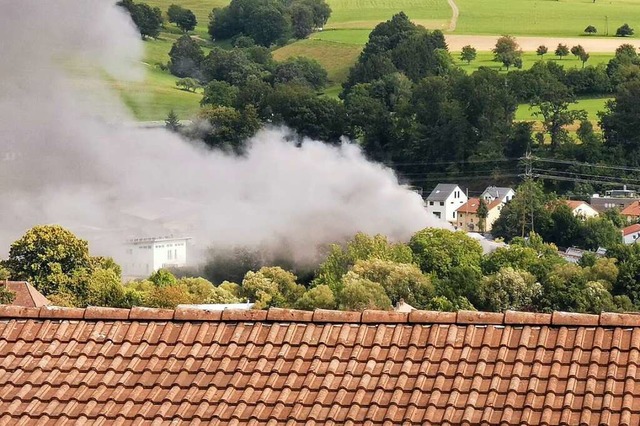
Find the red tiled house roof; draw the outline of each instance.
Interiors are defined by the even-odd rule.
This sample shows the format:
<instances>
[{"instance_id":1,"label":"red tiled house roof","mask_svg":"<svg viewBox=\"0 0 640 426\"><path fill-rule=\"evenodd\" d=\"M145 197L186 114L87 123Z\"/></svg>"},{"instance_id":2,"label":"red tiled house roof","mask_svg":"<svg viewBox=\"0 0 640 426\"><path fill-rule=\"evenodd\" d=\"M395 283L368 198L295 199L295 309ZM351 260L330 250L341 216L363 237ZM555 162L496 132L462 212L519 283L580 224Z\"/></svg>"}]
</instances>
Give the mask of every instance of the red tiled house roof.
<instances>
[{"instance_id":1,"label":"red tiled house roof","mask_svg":"<svg viewBox=\"0 0 640 426\"><path fill-rule=\"evenodd\" d=\"M640 201L635 201L626 207L620 212L622 215L635 217L640 216Z\"/></svg>"},{"instance_id":2,"label":"red tiled house roof","mask_svg":"<svg viewBox=\"0 0 640 426\"><path fill-rule=\"evenodd\" d=\"M640 224L635 224L631 225L622 229L622 232L623 236L626 236L640 231Z\"/></svg>"},{"instance_id":3,"label":"red tiled house roof","mask_svg":"<svg viewBox=\"0 0 640 426\"><path fill-rule=\"evenodd\" d=\"M34 287L26 281L0 281L0 285L4 286L9 290L15 293L15 298L11 304L14 305L30 307L38 307L50 305L50 301Z\"/></svg>"},{"instance_id":4,"label":"red tiled house roof","mask_svg":"<svg viewBox=\"0 0 640 426\"><path fill-rule=\"evenodd\" d=\"M188 309L169 310L89 308L85 309L4 307L0 307L0 424L40 424L269 425L349 425L496 424L640 425L640 383L640 316L625 314L588 315L561 313L548 314L459 312L447 313L416 311L409 313L378 312L350 313L331 311L300 312L287 310L210 312Z\"/></svg>"}]
</instances>

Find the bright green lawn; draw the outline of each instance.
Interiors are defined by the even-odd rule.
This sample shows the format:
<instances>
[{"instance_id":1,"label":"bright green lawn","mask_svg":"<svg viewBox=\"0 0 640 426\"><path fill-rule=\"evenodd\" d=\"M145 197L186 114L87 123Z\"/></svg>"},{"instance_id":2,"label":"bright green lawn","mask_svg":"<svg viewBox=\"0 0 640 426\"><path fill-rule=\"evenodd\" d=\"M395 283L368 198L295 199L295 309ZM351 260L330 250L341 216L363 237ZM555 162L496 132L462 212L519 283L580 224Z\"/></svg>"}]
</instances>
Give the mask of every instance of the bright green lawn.
<instances>
[{"instance_id":1,"label":"bright green lawn","mask_svg":"<svg viewBox=\"0 0 640 426\"><path fill-rule=\"evenodd\" d=\"M327 0L332 9L331 17L324 28L329 29L372 29L378 24L389 19L398 12L403 11L416 23L429 28L435 28L446 29L451 18L452 12L446 0Z\"/></svg>"},{"instance_id":2,"label":"bright green lawn","mask_svg":"<svg viewBox=\"0 0 640 426\"><path fill-rule=\"evenodd\" d=\"M593 121L597 121L598 119L597 113L604 110L604 105L609 98L591 98L587 99L579 99L577 103L571 105L571 110L576 110L583 109L587 111L589 120ZM539 119L534 113L538 111L536 108L532 108L527 104L520 104L516 112L516 120L536 121Z\"/></svg>"},{"instance_id":3,"label":"bright green lawn","mask_svg":"<svg viewBox=\"0 0 640 426\"><path fill-rule=\"evenodd\" d=\"M457 65L469 73L473 72L482 66L506 72L502 64L493 61L493 54L490 52L478 52L476 59L469 64L459 58L461 52L451 52ZM548 54L544 56L544 60L548 61L552 61L562 65L565 69L578 68L582 68L582 62L574 56L570 55L561 60L554 56ZM607 53L591 53L587 65L596 65L602 63L606 64L613 56L613 54ZM523 55L523 69L528 69L541 58L533 52L525 52Z\"/></svg>"},{"instance_id":4,"label":"bright green lawn","mask_svg":"<svg viewBox=\"0 0 640 426\"><path fill-rule=\"evenodd\" d=\"M596 26L599 35L606 35L605 16L608 16L609 35L613 35L618 27L627 22L632 28L640 29L640 0L571 0L455 0L460 10L456 33L461 34L502 34L556 36L580 36L588 25Z\"/></svg>"}]
</instances>

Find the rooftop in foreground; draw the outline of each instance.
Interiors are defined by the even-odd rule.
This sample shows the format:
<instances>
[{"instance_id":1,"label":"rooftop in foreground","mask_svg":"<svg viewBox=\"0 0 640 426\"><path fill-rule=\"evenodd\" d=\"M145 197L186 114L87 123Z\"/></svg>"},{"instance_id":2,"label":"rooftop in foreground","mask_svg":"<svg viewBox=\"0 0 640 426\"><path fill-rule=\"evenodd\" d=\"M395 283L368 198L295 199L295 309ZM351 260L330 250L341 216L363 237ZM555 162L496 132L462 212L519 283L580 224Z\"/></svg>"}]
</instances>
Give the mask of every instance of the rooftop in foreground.
<instances>
[{"instance_id":1,"label":"rooftop in foreground","mask_svg":"<svg viewBox=\"0 0 640 426\"><path fill-rule=\"evenodd\" d=\"M453 313L415 311L408 313L369 311L362 312L270 310L215 311L187 308L173 310L92 308L83 309L1 306L0 319L0 424L90 423L95 424L183 424L288 425L509 424L639 424L640 385L636 385L640 360L640 315L605 313L598 315L564 313L538 314L517 312L491 313L464 311Z\"/></svg>"}]
</instances>

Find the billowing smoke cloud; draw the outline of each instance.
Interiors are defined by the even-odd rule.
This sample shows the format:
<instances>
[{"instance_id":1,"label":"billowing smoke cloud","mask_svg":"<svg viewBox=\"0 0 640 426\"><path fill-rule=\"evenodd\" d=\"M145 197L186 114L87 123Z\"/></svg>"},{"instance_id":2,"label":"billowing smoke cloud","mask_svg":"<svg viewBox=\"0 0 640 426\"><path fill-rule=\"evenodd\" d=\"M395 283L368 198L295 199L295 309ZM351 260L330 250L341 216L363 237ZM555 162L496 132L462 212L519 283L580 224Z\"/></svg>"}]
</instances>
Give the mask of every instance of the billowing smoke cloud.
<instances>
[{"instance_id":1,"label":"billowing smoke cloud","mask_svg":"<svg viewBox=\"0 0 640 426\"><path fill-rule=\"evenodd\" d=\"M299 148L285 141L284 129L262 130L252 141L246 156L240 158L206 150L162 129L141 129L119 123L131 120L122 118L122 107L113 101L105 120L104 107L108 94L92 82L92 97L78 88L78 76L71 82L64 70L74 69L76 64L96 64L116 78L139 78L142 43L127 16L107 0L0 1L3 13L0 18L0 192L3 200L0 212L0 254L7 253L9 244L31 226L41 223L61 223L88 240L100 254L115 255L114 243L128 237L145 237L176 233L192 235L201 246L257 245L286 251L297 260L310 260L320 245L350 236L359 231L385 234L395 239L404 239L429 224L420 196L400 186L391 170L366 161L357 148L349 144L338 148L308 140ZM92 100L99 97L101 108L96 108Z\"/></svg>"}]
</instances>

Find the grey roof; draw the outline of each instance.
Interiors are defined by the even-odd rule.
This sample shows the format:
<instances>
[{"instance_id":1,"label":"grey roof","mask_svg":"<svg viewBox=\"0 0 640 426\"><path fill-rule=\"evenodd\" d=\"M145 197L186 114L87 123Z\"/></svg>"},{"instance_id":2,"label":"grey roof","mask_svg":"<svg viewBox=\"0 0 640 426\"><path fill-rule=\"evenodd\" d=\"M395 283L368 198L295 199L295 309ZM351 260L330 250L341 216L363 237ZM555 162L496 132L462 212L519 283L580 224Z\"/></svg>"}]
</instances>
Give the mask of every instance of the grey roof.
<instances>
[{"instance_id":1,"label":"grey roof","mask_svg":"<svg viewBox=\"0 0 640 426\"><path fill-rule=\"evenodd\" d=\"M486 188L482 194L483 198L485 194L487 194L493 198L500 198L506 195L509 191L513 191L513 189L508 187L499 187L491 186Z\"/></svg>"},{"instance_id":2,"label":"grey roof","mask_svg":"<svg viewBox=\"0 0 640 426\"><path fill-rule=\"evenodd\" d=\"M445 201L449 196L458 186L457 184L438 184L433 190L427 198L428 201Z\"/></svg>"}]
</instances>

